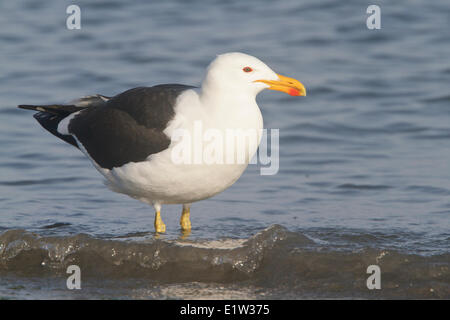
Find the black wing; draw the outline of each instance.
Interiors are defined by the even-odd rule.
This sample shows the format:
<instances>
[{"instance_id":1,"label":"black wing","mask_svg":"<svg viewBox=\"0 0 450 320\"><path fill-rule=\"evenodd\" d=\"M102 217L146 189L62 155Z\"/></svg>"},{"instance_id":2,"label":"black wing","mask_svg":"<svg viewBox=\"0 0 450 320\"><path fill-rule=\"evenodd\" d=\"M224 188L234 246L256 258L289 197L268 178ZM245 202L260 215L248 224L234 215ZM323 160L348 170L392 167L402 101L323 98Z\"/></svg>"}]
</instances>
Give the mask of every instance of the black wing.
<instances>
[{"instance_id":1,"label":"black wing","mask_svg":"<svg viewBox=\"0 0 450 320\"><path fill-rule=\"evenodd\" d=\"M103 168L111 169L115 167L119 167L127 163L144 161L149 155L160 152L167 148L170 143L170 138L162 132L175 114L174 108L177 98L181 92L195 87L175 84L168 84L151 87L140 87L128 90L110 99L103 105L86 108L73 118L69 124L69 131L83 146L94 161Z\"/></svg>"}]
</instances>

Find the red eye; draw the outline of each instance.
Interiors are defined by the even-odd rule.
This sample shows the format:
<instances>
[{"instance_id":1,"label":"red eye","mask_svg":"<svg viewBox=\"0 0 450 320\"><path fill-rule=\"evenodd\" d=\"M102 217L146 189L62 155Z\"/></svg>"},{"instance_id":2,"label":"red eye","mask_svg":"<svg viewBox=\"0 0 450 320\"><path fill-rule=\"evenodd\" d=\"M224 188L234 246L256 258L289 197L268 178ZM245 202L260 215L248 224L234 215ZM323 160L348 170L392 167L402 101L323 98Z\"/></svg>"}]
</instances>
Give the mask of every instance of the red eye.
<instances>
[{"instance_id":1,"label":"red eye","mask_svg":"<svg viewBox=\"0 0 450 320\"><path fill-rule=\"evenodd\" d=\"M245 67L244 66L243 71L249 73L247 72L251 72L254 70L250 67Z\"/></svg>"}]
</instances>

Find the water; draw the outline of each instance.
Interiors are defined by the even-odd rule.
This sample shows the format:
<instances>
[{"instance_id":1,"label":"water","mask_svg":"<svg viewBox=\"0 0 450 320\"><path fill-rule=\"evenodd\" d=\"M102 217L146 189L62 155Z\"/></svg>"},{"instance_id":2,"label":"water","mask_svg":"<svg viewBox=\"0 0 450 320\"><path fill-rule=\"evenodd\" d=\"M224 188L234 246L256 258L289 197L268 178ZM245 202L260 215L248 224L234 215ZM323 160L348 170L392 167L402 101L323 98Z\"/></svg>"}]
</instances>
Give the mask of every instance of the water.
<instances>
[{"instance_id":1,"label":"water","mask_svg":"<svg viewBox=\"0 0 450 320\"><path fill-rule=\"evenodd\" d=\"M445 1L377 1L382 13L382 30L366 29L367 4L359 1L252 1L162 2L77 1L82 10L82 30L66 30L66 7L73 2L10 1L0 3L0 298L251 298L450 298L450 125L450 62L449 3ZM172 82L199 85L205 68L216 54L239 50L259 57L277 72L299 79L308 90L307 98L294 98L271 90L258 96L266 127L280 129L280 171L275 176L260 176L258 165L251 165L236 184L216 197L193 205L191 217L194 229L189 237L183 239L178 226L180 206L165 206L162 213L168 232L157 238L153 232L153 211L149 206L105 189L99 174L79 151L43 131L28 112L14 108L18 104L66 102L86 94L114 95L132 87ZM66 289L66 267L78 263L83 271L83 289L75 292ZM372 264L381 266L383 289L368 291L366 267Z\"/></svg>"}]
</instances>

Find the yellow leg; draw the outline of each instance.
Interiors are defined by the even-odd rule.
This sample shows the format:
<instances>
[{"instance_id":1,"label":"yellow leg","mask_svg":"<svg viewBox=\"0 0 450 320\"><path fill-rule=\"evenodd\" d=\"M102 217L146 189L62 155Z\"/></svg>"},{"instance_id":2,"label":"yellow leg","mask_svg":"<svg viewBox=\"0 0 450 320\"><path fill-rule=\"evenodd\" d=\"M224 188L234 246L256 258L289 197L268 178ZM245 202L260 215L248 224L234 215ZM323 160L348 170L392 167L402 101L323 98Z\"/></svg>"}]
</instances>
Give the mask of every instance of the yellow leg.
<instances>
[{"instance_id":1,"label":"yellow leg","mask_svg":"<svg viewBox=\"0 0 450 320\"><path fill-rule=\"evenodd\" d=\"M183 209L180 221L181 228L183 232L188 232L191 230L190 213L190 209L189 205L183 205Z\"/></svg>"},{"instance_id":2,"label":"yellow leg","mask_svg":"<svg viewBox=\"0 0 450 320\"><path fill-rule=\"evenodd\" d=\"M154 223L155 231L158 233L163 233L166 231L166 227L163 221L162 221L160 212L158 209L155 214L155 219Z\"/></svg>"}]
</instances>

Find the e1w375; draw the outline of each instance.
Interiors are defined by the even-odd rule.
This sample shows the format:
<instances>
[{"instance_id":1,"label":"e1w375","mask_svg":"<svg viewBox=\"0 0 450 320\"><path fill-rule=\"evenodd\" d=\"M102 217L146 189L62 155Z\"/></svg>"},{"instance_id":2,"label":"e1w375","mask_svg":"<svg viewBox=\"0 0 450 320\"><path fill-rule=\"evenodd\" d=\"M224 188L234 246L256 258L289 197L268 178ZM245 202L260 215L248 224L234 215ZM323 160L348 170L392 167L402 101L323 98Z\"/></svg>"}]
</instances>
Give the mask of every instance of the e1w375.
<instances>
[{"instance_id":1,"label":"e1w375","mask_svg":"<svg viewBox=\"0 0 450 320\"><path fill-rule=\"evenodd\" d=\"M224 314L227 315L267 315L271 312L270 311L269 305L257 304L235 304L237 305L231 304L226 304L224 307Z\"/></svg>"}]
</instances>

